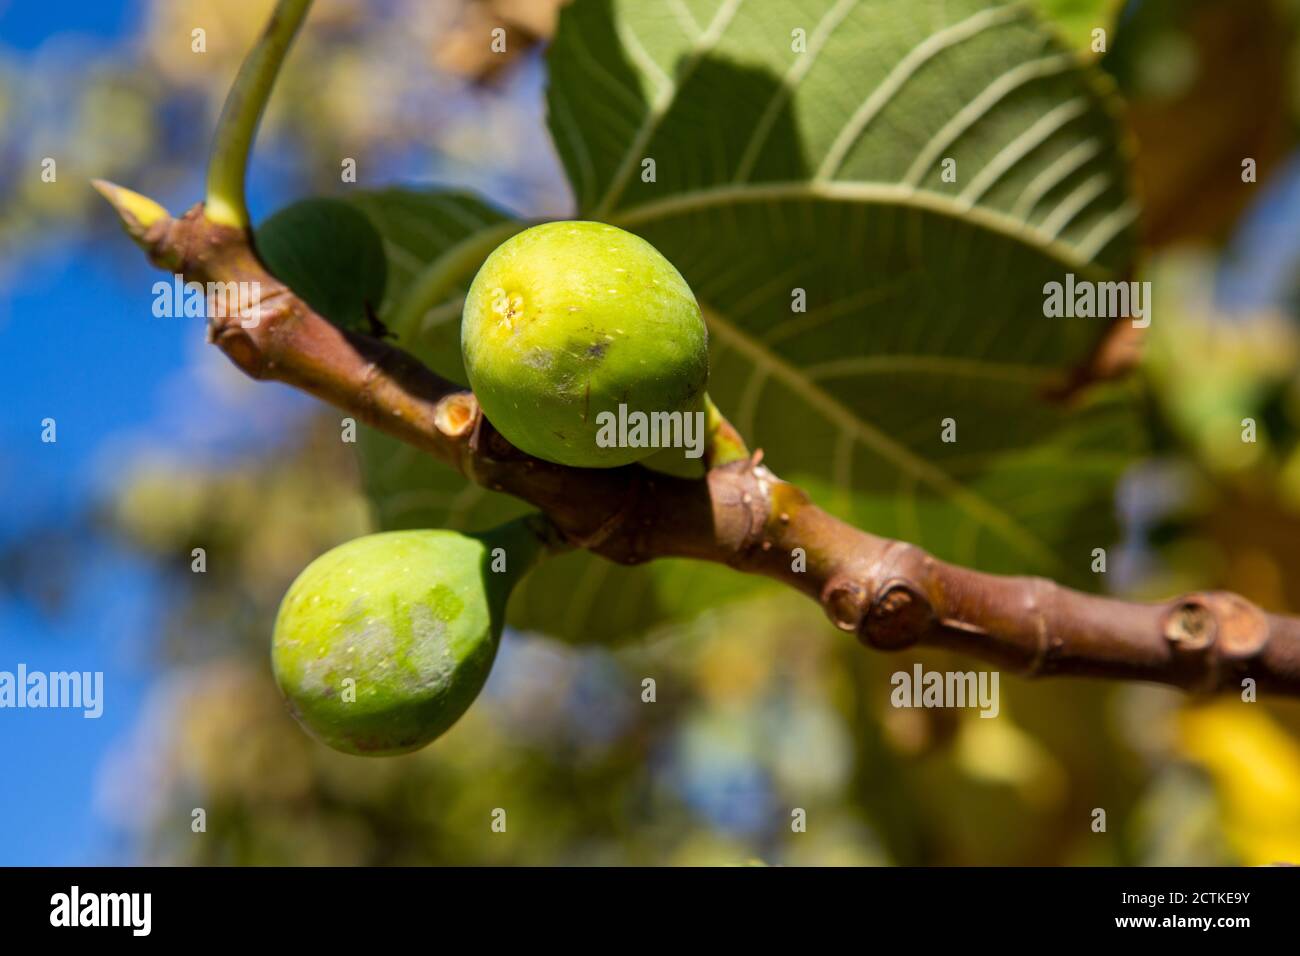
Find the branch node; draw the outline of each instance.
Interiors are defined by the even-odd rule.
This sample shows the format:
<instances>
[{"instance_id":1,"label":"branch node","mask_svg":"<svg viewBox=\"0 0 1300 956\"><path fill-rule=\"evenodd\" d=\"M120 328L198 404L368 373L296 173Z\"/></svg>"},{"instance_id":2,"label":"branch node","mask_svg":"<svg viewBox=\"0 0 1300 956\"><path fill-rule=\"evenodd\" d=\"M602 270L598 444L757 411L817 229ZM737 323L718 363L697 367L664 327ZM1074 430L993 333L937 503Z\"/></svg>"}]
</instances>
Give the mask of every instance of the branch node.
<instances>
[{"instance_id":1,"label":"branch node","mask_svg":"<svg viewBox=\"0 0 1300 956\"><path fill-rule=\"evenodd\" d=\"M266 356L249 334L237 325L217 324L210 321L207 334L209 341L218 346L237 367L254 380L265 380L269 377Z\"/></svg>"},{"instance_id":2,"label":"branch node","mask_svg":"<svg viewBox=\"0 0 1300 956\"><path fill-rule=\"evenodd\" d=\"M910 581L896 577L886 581L877 590L859 632L861 639L870 646L883 650L899 650L916 644L930 631L934 623L934 611L928 599Z\"/></svg>"},{"instance_id":3,"label":"branch node","mask_svg":"<svg viewBox=\"0 0 1300 956\"><path fill-rule=\"evenodd\" d=\"M866 588L858 581L845 577L833 577L825 586L821 595L821 603L830 621L841 630L860 633L868 605L868 596Z\"/></svg>"},{"instance_id":4,"label":"branch node","mask_svg":"<svg viewBox=\"0 0 1300 956\"><path fill-rule=\"evenodd\" d=\"M1216 615L1219 651L1224 657L1236 660L1245 660L1255 656L1263 649L1269 638L1270 629L1267 617L1260 608L1235 593L1215 592L1205 597Z\"/></svg>"},{"instance_id":5,"label":"branch node","mask_svg":"<svg viewBox=\"0 0 1300 956\"><path fill-rule=\"evenodd\" d=\"M447 396L438 402L435 413L435 425L442 434L450 438L461 438L474 428L478 410L477 401L471 393L461 392Z\"/></svg>"},{"instance_id":6,"label":"branch node","mask_svg":"<svg viewBox=\"0 0 1300 956\"><path fill-rule=\"evenodd\" d=\"M1162 627L1163 636L1177 649L1190 652L1202 651L1208 648L1215 640L1217 629L1216 620L1203 595L1189 595L1173 605L1166 615Z\"/></svg>"}]
</instances>

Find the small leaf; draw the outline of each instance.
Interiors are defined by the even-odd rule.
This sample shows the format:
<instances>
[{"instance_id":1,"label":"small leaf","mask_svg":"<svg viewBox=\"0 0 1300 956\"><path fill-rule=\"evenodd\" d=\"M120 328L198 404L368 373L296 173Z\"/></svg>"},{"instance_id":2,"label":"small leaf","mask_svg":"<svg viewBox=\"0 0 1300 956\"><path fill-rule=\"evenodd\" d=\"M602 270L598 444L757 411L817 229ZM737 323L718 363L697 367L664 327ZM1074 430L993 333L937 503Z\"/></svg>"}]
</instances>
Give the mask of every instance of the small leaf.
<instances>
[{"instance_id":1,"label":"small leaf","mask_svg":"<svg viewBox=\"0 0 1300 956\"><path fill-rule=\"evenodd\" d=\"M469 193L394 188L356 194L350 200L354 207L364 213L381 235L388 266L387 296L381 311L382 320L400 343L443 377L462 384L467 383L460 352L460 319L464 296L478 268L497 245L529 223L511 218Z\"/></svg>"},{"instance_id":2,"label":"small leaf","mask_svg":"<svg viewBox=\"0 0 1300 956\"><path fill-rule=\"evenodd\" d=\"M366 216L344 200L314 197L279 210L256 230L255 241L258 254L271 272L321 315L342 329L371 332L366 310L378 310L383 299L386 279L386 263L381 236Z\"/></svg>"}]
</instances>

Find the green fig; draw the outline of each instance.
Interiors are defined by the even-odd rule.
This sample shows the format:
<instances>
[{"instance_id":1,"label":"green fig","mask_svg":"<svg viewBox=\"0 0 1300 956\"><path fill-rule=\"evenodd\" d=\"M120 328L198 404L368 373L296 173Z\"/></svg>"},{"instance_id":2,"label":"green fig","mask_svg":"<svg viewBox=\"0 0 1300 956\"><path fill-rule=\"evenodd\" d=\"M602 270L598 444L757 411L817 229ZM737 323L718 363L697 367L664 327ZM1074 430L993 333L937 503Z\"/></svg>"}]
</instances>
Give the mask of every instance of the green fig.
<instances>
[{"instance_id":1,"label":"green fig","mask_svg":"<svg viewBox=\"0 0 1300 956\"><path fill-rule=\"evenodd\" d=\"M419 749L446 731L468 708L483 687L495 656L511 589L546 552L531 519L522 518L478 536L449 530L394 531L364 536L338 546L312 561L291 585L279 609L272 644L273 674L294 715L314 736L340 751L364 755L393 755Z\"/></svg>"},{"instance_id":2,"label":"green fig","mask_svg":"<svg viewBox=\"0 0 1300 956\"><path fill-rule=\"evenodd\" d=\"M471 386L488 420L511 444L541 459L578 467L615 467L654 454L655 448L620 446L601 434L602 424L624 414L693 413L702 410L708 372L707 334L701 311L686 281L672 264L644 239L612 226L596 222L570 221L538 225L512 236L488 257L474 279L465 301L461 334L464 363Z\"/></svg>"}]
</instances>

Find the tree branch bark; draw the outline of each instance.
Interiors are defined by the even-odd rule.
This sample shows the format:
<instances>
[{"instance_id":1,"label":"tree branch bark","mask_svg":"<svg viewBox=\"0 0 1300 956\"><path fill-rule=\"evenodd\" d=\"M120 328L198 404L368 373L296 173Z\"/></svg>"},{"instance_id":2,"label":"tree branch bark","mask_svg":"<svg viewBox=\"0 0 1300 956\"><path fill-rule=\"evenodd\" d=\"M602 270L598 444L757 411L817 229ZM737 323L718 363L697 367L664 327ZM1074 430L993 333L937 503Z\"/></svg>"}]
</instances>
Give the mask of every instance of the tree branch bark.
<instances>
[{"instance_id":1,"label":"tree branch bark","mask_svg":"<svg viewBox=\"0 0 1300 956\"><path fill-rule=\"evenodd\" d=\"M604 470L572 469L535 459L514 448L484 419L472 394L439 377L405 352L387 343L336 329L270 275L254 255L247 231L207 221L200 204L178 220L132 192L99 183L131 234L157 264L196 282L243 282L259 284L261 313L255 325L237 314L209 318L209 339L248 375L294 385L441 460L481 485L522 498L543 511L568 543L626 565L672 556L711 561L781 581L818 601L833 624L878 649L895 650L921 644L950 648L1024 674L1077 676L1154 681L1200 692L1236 688L1249 677L1262 689L1300 696L1300 619L1268 614L1238 595L1222 592L1193 593L1153 605L1084 594L1040 578L989 575L941 562L913 545L878 537L847 525L815 506L802 490L777 478L720 416L713 429L728 440L703 479L672 478L638 466Z\"/></svg>"}]
</instances>

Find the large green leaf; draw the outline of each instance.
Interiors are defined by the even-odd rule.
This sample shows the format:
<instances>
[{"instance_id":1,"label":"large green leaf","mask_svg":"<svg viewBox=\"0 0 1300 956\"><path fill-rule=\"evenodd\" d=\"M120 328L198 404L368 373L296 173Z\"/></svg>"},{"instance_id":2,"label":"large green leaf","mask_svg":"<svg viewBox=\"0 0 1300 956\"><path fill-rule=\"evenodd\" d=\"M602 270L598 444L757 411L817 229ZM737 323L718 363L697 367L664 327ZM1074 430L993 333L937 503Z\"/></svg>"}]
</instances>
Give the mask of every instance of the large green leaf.
<instances>
[{"instance_id":1,"label":"large green leaf","mask_svg":"<svg viewBox=\"0 0 1300 956\"><path fill-rule=\"evenodd\" d=\"M351 203L365 213L381 235L388 264L387 291L381 314L391 333L441 375L462 384L467 382L460 355L460 318L465 292L479 266L496 245L525 225L472 195L452 192L385 189L351 196Z\"/></svg>"},{"instance_id":2,"label":"large green leaf","mask_svg":"<svg viewBox=\"0 0 1300 956\"><path fill-rule=\"evenodd\" d=\"M1089 350L1103 330L1098 319L1045 319L1043 285L1072 272L1081 278L1110 279L1128 271L1134 240L1123 154L1107 81L1070 51L1023 4L995 5L967 0L812 0L796 3L733 0L582 0L565 9L550 55L552 131L585 215L641 233L680 267L705 307L713 338L710 393L781 474L821 488L827 504L863 527L916 542L946 557L1001 571L1039 572L1085 581L1091 548L1108 542L1112 482L1137 438L1135 420L1123 401L1095 399L1084 408L1065 408L1042 398ZM957 442L942 441L942 422L955 419ZM807 295L807 311L791 311L798 288Z\"/></svg>"},{"instance_id":3,"label":"large green leaf","mask_svg":"<svg viewBox=\"0 0 1300 956\"><path fill-rule=\"evenodd\" d=\"M1044 318L1042 286L1069 273L1098 280L1125 274L1132 254L1134 212L1108 90L1025 6L992 6L967 0L672 0L662 3L580 0L564 10L551 52L550 122L584 217L605 219L644 235L681 268L704 305L712 336L711 394L781 474L806 484L825 505L865 528L915 542L941 556L997 571L1050 574L1086 584L1092 549L1110 541L1112 483L1139 439L1125 394L1096 394L1068 408L1042 398L1090 349L1102 331L1098 320ZM443 374L463 382L457 339L463 292L488 251L520 225L465 196L388 191L356 199L384 237L389 269L384 319L403 341ZM755 582L723 569L671 561L627 570L578 553L535 572L512 607L515 624L570 637L614 638L745 591ZM384 526L483 527L523 509L380 436L366 435L363 451L367 480ZM943 422L956 421L957 442L941 441ZM806 293L806 312L791 311L796 288ZM956 160L956 182L942 176L945 159ZM804 53L791 48L802 29Z\"/></svg>"}]
</instances>

